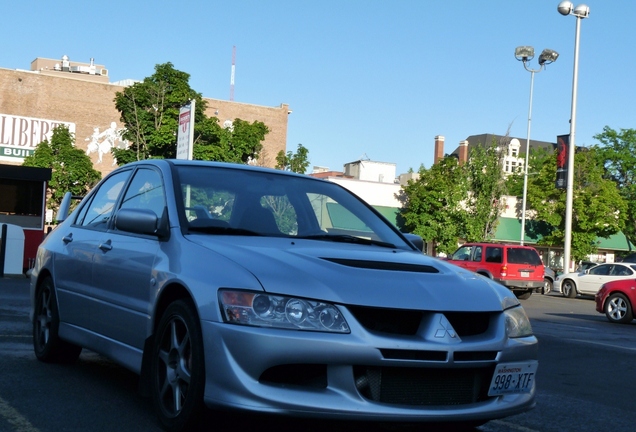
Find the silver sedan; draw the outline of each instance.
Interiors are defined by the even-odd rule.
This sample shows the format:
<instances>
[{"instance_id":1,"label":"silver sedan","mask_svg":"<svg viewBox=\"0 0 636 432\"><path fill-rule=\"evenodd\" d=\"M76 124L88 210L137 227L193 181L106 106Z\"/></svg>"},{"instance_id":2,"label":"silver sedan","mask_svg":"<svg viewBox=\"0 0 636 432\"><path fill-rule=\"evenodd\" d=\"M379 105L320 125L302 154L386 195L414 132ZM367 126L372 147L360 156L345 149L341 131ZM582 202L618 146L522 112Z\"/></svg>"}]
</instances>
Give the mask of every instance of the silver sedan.
<instances>
[{"instance_id":1,"label":"silver sedan","mask_svg":"<svg viewBox=\"0 0 636 432\"><path fill-rule=\"evenodd\" d=\"M532 409L536 401L537 342L524 309L506 287L421 253L417 236L405 236L365 202L335 183L300 175L256 167L205 162L154 160L131 163L112 172L67 216L62 208L62 222L41 244L31 278L33 340L36 357L43 362L74 362L84 348L101 354L140 375L142 386L151 397L159 419L166 430L189 430L198 422L205 407L318 418L397 422L443 422L475 425Z\"/></svg>"}]
</instances>

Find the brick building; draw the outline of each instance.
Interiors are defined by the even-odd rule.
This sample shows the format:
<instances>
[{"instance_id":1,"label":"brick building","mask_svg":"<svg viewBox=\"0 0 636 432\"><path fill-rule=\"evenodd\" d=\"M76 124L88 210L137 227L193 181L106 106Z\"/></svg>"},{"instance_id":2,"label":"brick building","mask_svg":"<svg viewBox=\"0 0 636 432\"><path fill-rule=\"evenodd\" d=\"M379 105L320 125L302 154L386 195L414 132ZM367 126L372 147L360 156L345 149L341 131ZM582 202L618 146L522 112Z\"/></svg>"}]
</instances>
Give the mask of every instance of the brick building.
<instances>
[{"instance_id":1,"label":"brick building","mask_svg":"<svg viewBox=\"0 0 636 432\"><path fill-rule=\"evenodd\" d=\"M116 132L123 127L114 103L115 94L134 81L110 83L106 66L95 64L91 58L90 63L72 62L65 56L60 60L37 58L31 63L30 70L0 68L0 164L19 165L44 138L50 138L51 131L58 123L66 124L75 135L77 147L88 151L96 169L104 174L115 169L110 151L101 153L96 148L109 134L112 138L111 145L120 145ZM206 115L218 117L221 126L238 118L250 122L259 121L268 126L270 132L266 135L258 164L273 167L279 150L286 151L287 128L289 109L287 104L271 107L213 99L204 97L208 104Z\"/></svg>"}]
</instances>

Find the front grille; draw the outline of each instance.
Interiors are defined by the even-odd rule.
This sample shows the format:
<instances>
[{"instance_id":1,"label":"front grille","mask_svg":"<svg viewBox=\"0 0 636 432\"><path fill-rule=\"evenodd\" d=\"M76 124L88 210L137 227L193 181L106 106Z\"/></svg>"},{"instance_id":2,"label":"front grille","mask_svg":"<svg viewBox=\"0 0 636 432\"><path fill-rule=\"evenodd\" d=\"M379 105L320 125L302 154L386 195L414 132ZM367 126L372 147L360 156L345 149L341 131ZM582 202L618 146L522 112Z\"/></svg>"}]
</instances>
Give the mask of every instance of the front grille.
<instances>
[{"instance_id":1,"label":"front grille","mask_svg":"<svg viewBox=\"0 0 636 432\"><path fill-rule=\"evenodd\" d=\"M455 330L460 337L475 336L486 332L490 324L491 313L469 312L444 312L444 314Z\"/></svg>"},{"instance_id":2,"label":"front grille","mask_svg":"<svg viewBox=\"0 0 636 432\"><path fill-rule=\"evenodd\" d=\"M387 349L381 349L380 351L385 359L402 360L434 361L443 362L447 361L448 355L447 351L412 350Z\"/></svg>"},{"instance_id":3,"label":"front grille","mask_svg":"<svg viewBox=\"0 0 636 432\"><path fill-rule=\"evenodd\" d=\"M450 406L470 404L487 400L488 388L494 367L453 369L431 368L373 367L363 366L355 366L354 373L356 387L362 396L372 401L390 404L417 406Z\"/></svg>"},{"instance_id":4,"label":"front grille","mask_svg":"<svg viewBox=\"0 0 636 432\"><path fill-rule=\"evenodd\" d=\"M349 306L348 308L365 329L376 332L393 334L408 335L415 335L421 323L424 313L421 311L401 310L365 307Z\"/></svg>"},{"instance_id":5,"label":"front grille","mask_svg":"<svg viewBox=\"0 0 636 432\"><path fill-rule=\"evenodd\" d=\"M349 310L366 330L375 332L411 336L416 334L424 317L428 314L436 312L408 310L376 308L353 306L348 306ZM442 312L454 328L459 337L473 336L485 333L488 329L493 313L483 312Z\"/></svg>"},{"instance_id":6,"label":"front grille","mask_svg":"<svg viewBox=\"0 0 636 432\"><path fill-rule=\"evenodd\" d=\"M410 360L434 362L447 362L449 354L448 351L416 350L384 349L380 349L383 358L391 360ZM455 351L453 355L453 359L455 363L462 362L493 361L497 359L498 351Z\"/></svg>"}]
</instances>

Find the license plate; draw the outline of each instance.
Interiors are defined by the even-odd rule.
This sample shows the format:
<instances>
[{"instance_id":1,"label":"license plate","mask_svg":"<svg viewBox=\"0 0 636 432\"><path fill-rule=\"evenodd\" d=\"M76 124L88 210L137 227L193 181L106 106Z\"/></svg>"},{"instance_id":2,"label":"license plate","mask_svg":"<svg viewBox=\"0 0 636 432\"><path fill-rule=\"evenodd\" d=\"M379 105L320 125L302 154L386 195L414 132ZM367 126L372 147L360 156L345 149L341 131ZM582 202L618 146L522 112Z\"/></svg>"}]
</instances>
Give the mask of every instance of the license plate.
<instances>
[{"instance_id":1,"label":"license plate","mask_svg":"<svg viewBox=\"0 0 636 432\"><path fill-rule=\"evenodd\" d=\"M521 393L529 393L533 387L538 366L538 361L524 363L502 363L497 365L492 379L490 385L488 395L493 396Z\"/></svg>"},{"instance_id":2,"label":"license plate","mask_svg":"<svg viewBox=\"0 0 636 432\"><path fill-rule=\"evenodd\" d=\"M521 277L525 277L526 278L530 276L530 273L526 271L521 271L520 274Z\"/></svg>"}]
</instances>

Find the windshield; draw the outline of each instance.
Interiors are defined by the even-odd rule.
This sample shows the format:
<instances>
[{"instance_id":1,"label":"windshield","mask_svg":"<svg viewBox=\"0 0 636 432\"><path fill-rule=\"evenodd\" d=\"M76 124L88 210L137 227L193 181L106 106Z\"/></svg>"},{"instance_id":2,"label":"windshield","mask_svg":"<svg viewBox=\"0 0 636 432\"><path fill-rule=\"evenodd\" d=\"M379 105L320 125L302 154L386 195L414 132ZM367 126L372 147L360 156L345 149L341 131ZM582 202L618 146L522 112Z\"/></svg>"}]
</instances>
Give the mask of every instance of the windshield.
<instances>
[{"instance_id":1,"label":"windshield","mask_svg":"<svg viewBox=\"0 0 636 432\"><path fill-rule=\"evenodd\" d=\"M396 228L387 223L350 192L334 183L309 177L292 176L281 173L201 166L178 166L183 213L182 218L189 232L201 232L211 234L264 236L302 238L320 241L351 242L406 249L412 249L399 235Z\"/></svg>"}]
</instances>

